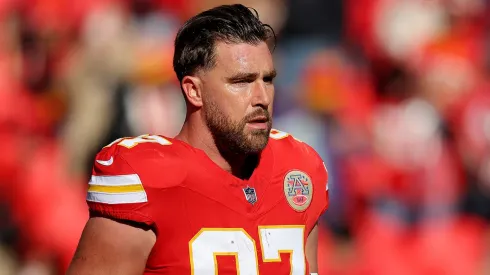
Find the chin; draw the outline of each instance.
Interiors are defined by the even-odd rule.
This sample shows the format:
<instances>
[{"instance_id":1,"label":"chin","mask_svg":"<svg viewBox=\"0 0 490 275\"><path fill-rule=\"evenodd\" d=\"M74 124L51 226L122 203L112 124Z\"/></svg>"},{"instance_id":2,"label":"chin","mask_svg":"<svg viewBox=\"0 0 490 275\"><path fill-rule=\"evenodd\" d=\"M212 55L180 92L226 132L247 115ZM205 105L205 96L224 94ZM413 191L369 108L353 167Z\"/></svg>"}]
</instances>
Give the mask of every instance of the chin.
<instances>
[{"instance_id":1,"label":"chin","mask_svg":"<svg viewBox=\"0 0 490 275\"><path fill-rule=\"evenodd\" d=\"M247 147L249 148L247 148L250 153L254 153L257 154L264 150L267 145L268 141L268 133L267 135L253 136L249 139L249 143Z\"/></svg>"},{"instance_id":2,"label":"chin","mask_svg":"<svg viewBox=\"0 0 490 275\"><path fill-rule=\"evenodd\" d=\"M270 134L271 130L270 128L265 128L267 129L248 129L247 133L246 134L252 137L264 136L268 138Z\"/></svg>"}]
</instances>

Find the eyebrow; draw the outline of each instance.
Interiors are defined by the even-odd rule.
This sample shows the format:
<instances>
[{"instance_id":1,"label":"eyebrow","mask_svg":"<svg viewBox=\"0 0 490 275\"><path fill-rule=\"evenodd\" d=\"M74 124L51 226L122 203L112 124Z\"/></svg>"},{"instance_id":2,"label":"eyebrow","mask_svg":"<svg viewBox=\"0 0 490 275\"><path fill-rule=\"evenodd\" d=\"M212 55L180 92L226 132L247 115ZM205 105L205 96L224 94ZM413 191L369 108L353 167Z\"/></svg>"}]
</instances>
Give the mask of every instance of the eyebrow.
<instances>
[{"instance_id":1,"label":"eyebrow","mask_svg":"<svg viewBox=\"0 0 490 275\"><path fill-rule=\"evenodd\" d=\"M259 73L246 73L240 72L232 76L226 78L228 82L246 81L249 80L251 81L257 79L259 75ZM264 78L275 78L277 74L277 71L274 69L265 73L264 74Z\"/></svg>"},{"instance_id":2,"label":"eyebrow","mask_svg":"<svg viewBox=\"0 0 490 275\"><path fill-rule=\"evenodd\" d=\"M277 76L277 72L274 68L273 70L268 72L264 74L264 78L272 78L272 79L276 77Z\"/></svg>"}]
</instances>

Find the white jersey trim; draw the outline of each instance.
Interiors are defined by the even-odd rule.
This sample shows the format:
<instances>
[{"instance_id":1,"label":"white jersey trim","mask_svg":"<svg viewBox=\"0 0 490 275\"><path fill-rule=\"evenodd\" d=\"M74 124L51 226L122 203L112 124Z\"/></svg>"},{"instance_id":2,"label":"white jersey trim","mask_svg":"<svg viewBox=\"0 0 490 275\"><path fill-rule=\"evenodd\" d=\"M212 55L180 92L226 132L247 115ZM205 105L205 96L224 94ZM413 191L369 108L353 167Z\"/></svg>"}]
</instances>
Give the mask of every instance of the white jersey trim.
<instances>
[{"instance_id":1,"label":"white jersey trim","mask_svg":"<svg viewBox=\"0 0 490 275\"><path fill-rule=\"evenodd\" d=\"M92 175L90 182L89 180L89 185L107 186L125 186L138 184L142 184L141 180L137 174L129 174L127 175L105 176L96 176Z\"/></svg>"},{"instance_id":2,"label":"white jersey trim","mask_svg":"<svg viewBox=\"0 0 490 275\"><path fill-rule=\"evenodd\" d=\"M144 192L124 193L110 193L88 192L85 200L93 202L109 204L118 204L141 203L148 202L146 193Z\"/></svg>"},{"instance_id":3,"label":"white jersey trim","mask_svg":"<svg viewBox=\"0 0 490 275\"><path fill-rule=\"evenodd\" d=\"M88 201L100 203L113 204L142 203L148 201L147 196L140 179L137 174L129 174L127 175L103 176L92 176L90 181L86 199Z\"/></svg>"}]
</instances>

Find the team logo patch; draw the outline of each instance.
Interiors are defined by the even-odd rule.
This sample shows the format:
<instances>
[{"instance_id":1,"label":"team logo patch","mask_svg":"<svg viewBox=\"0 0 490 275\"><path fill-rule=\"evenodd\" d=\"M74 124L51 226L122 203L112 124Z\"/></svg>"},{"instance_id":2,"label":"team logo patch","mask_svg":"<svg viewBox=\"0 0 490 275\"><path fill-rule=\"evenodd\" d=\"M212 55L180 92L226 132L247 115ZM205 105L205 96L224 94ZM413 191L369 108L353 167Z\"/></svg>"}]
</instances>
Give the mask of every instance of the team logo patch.
<instances>
[{"instance_id":1,"label":"team logo patch","mask_svg":"<svg viewBox=\"0 0 490 275\"><path fill-rule=\"evenodd\" d=\"M311 203L313 192L313 187L311 179L305 172L298 170L292 170L287 173L284 179L284 193L287 200L290 206L295 210L301 212L307 209Z\"/></svg>"},{"instance_id":2,"label":"team logo patch","mask_svg":"<svg viewBox=\"0 0 490 275\"><path fill-rule=\"evenodd\" d=\"M257 202L257 196L254 188L248 187L248 186L245 188L243 188L243 191L245 195L246 200L253 205L254 204Z\"/></svg>"}]
</instances>

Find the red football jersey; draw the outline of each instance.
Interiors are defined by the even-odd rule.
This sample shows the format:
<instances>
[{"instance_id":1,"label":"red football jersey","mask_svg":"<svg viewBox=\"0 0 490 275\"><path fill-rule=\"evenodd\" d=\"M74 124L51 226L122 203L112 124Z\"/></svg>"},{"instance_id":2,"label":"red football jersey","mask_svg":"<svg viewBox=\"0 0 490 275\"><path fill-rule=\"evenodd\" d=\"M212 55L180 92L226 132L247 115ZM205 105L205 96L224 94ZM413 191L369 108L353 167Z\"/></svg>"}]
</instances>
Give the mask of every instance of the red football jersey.
<instances>
[{"instance_id":1,"label":"red football jersey","mask_svg":"<svg viewBox=\"0 0 490 275\"><path fill-rule=\"evenodd\" d=\"M304 275L309 271L305 255L305 245L308 234L315 225L320 215L326 210L328 202L327 172L323 161L311 147L283 132L273 130L269 143L261 154L260 162L249 180L242 180L223 170L208 158L204 152L180 141L159 136L144 136L120 139L102 149L96 158L87 196L88 203L91 213L117 219L129 220L150 225L155 231L157 239L147 262L145 274L193 274L197 275L212 274L283 274Z\"/></svg>"}]
</instances>

